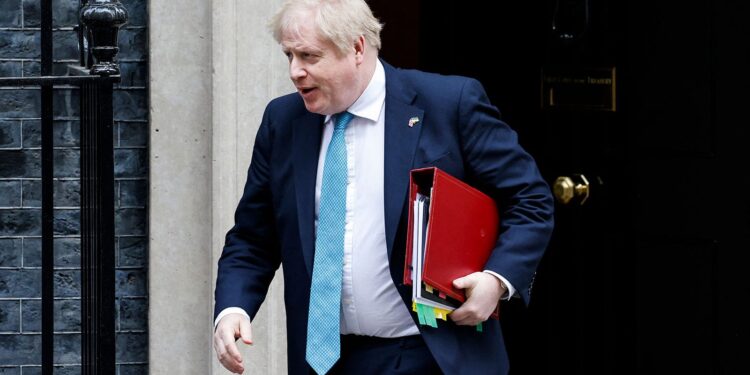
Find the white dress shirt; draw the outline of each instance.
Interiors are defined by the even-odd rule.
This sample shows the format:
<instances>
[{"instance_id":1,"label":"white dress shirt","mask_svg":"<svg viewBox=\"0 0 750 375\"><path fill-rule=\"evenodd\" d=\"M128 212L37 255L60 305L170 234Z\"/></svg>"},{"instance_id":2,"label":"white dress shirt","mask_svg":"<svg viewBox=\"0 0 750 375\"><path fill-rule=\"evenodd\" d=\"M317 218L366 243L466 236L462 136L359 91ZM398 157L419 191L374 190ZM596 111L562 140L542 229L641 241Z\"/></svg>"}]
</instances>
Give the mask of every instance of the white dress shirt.
<instances>
[{"instance_id":1,"label":"white dress shirt","mask_svg":"<svg viewBox=\"0 0 750 375\"><path fill-rule=\"evenodd\" d=\"M344 258L341 313L341 333L383 337L400 337L419 333L390 276L385 230L384 201L384 151L385 75L382 64L378 60L373 77L364 92L347 110L354 115L345 132L348 174L346 218L344 244ZM316 226L325 156L333 131L333 119L327 115L325 123L318 165L315 200Z\"/></svg>"},{"instance_id":2,"label":"white dress shirt","mask_svg":"<svg viewBox=\"0 0 750 375\"><path fill-rule=\"evenodd\" d=\"M340 333L382 337L398 337L420 334L390 277L385 231L384 200L384 185L385 73L381 62L377 61L375 72L365 91L347 110L354 116L345 129L348 176L344 246L344 253L340 325ZM324 162L333 131L333 116L326 116L318 163L315 194L315 226L317 221ZM215 325L225 315L236 312L249 317L242 308L230 307L222 311L216 318ZM508 289L506 298L514 294L515 290L505 278L491 271L486 271L501 279Z\"/></svg>"}]
</instances>

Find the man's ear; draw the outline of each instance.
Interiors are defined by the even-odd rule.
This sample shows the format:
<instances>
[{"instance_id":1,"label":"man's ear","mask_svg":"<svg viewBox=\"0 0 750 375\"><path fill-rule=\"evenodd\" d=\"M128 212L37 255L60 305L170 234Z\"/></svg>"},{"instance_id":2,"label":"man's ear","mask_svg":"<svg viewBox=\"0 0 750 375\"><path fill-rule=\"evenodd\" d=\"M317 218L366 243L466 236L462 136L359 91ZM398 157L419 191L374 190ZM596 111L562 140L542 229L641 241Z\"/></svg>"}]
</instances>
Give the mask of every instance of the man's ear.
<instances>
[{"instance_id":1,"label":"man's ear","mask_svg":"<svg viewBox=\"0 0 750 375\"><path fill-rule=\"evenodd\" d=\"M361 64L364 60L364 56L366 45L365 39L364 36L360 35L355 41L354 46L355 55L355 59L357 64Z\"/></svg>"}]
</instances>

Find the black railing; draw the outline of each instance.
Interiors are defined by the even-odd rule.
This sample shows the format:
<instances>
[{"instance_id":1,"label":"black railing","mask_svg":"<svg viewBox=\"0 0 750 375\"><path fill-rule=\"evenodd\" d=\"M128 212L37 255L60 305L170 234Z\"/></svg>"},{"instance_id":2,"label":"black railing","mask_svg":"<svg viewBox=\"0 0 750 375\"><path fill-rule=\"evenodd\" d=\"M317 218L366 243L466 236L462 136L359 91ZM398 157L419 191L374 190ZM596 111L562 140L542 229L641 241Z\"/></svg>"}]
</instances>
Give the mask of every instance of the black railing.
<instances>
[{"instance_id":1,"label":"black railing","mask_svg":"<svg viewBox=\"0 0 750 375\"><path fill-rule=\"evenodd\" d=\"M61 86L79 87L80 99L81 154L80 158L81 182L81 356L82 374L115 374L115 290L113 116L112 100L113 84L119 82L119 67L113 62L117 52L117 35L120 27L126 23L128 13L118 0L81 0L78 30L79 36L80 66L69 66L67 76L53 76L53 45L52 0L41 0L41 73L39 77L18 77L0 78L0 88L41 87L42 224L42 375L53 375L54 329L54 257L53 242L54 234L53 173L54 169L53 118L53 88Z\"/></svg>"}]
</instances>

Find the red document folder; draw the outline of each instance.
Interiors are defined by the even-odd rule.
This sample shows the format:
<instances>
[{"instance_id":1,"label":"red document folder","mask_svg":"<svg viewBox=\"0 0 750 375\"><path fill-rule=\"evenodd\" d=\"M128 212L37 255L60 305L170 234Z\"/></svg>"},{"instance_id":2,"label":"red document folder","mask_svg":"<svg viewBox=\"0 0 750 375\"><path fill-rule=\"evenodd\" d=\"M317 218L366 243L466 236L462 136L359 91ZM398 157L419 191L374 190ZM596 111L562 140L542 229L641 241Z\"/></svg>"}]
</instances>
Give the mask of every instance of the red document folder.
<instances>
[{"instance_id":1,"label":"red document folder","mask_svg":"<svg viewBox=\"0 0 750 375\"><path fill-rule=\"evenodd\" d=\"M452 283L455 279L484 270L484 266L496 244L498 233L499 216L495 201L485 194L435 167L411 170L410 178L409 202L414 202L417 193L430 196L429 216L422 277L423 281L454 299L464 303L466 298L463 290L454 288ZM411 269L412 261L412 236L407 235L404 284L412 285ZM414 225L413 210L409 209L408 234ZM493 315L494 319L498 317L497 311Z\"/></svg>"}]
</instances>

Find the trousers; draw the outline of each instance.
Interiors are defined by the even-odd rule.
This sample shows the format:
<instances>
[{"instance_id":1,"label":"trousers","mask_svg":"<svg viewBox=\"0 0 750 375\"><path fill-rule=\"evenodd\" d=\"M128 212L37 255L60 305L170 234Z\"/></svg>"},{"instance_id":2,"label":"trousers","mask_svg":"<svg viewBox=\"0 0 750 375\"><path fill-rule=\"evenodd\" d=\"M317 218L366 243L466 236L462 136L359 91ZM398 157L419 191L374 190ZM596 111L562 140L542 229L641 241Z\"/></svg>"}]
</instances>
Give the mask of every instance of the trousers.
<instances>
[{"instance_id":1,"label":"trousers","mask_svg":"<svg viewBox=\"0 0 750 375\"><path fill-rule=\"evenodd\" d=\"M412 374L439 375L443 374L434 358L420 335L409 336L397 338L384 338L367 336L347 335L341 335L341 357L327 375L405 375ZM311 368L309 373L314 374Z\"/></svg>"}]
</instances>

